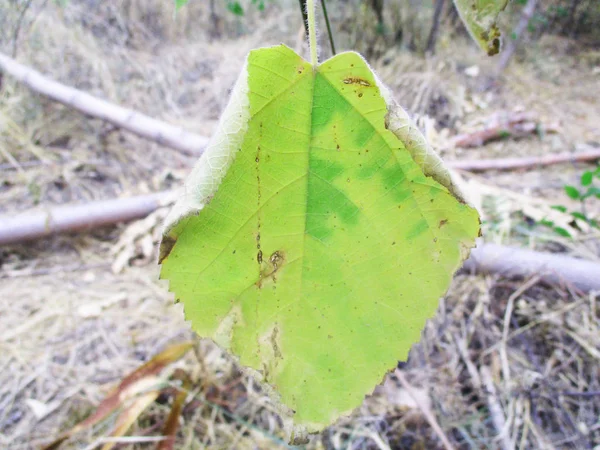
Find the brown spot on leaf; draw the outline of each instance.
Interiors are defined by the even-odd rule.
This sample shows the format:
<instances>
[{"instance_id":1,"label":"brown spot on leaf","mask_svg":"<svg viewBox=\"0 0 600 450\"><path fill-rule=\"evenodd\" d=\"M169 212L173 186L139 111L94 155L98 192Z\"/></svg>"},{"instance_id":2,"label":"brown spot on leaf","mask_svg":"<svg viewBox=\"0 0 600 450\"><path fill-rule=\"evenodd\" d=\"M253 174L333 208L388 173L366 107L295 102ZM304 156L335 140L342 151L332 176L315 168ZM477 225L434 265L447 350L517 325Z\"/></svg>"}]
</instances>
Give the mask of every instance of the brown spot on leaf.
<instances>
[{"instance_id":1,"label":"brown spot on leaf","mask_svg":"<svg viewBox=\"0 0 600 450\"><path fill-rule=\"evenodd\" d=\"M440 220L438 227L438 228L442 228L444 226L448 223L448 219L442 219L444 220Z\"/></svg>"},{"instance_id":2,"label":"brown spot on leaf","mask_svg":"<svg viewBox=\"0 0 600 450\"><path fill-rule=\"evenodd\" d=\"M161 264L163 260L167 258L170 254L177 241L177 238L170 236L164 236L160 246L158 263Z\"/></svg>"}]
</instances>

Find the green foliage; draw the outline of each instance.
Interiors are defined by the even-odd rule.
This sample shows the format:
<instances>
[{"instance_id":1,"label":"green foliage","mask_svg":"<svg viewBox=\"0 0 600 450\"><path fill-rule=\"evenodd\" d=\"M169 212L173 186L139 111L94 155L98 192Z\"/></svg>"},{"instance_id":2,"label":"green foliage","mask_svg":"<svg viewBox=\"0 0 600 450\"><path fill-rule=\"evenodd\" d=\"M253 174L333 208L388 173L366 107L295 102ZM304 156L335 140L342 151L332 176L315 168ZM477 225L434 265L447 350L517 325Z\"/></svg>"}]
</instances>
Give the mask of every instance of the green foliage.
<instances>
[{"instance_id":1,"label":"green foliage","mask_svg":"<svg viewBox=\"0 0 600 450\"><path fill-rule=\"evenodd\" d=\"M244 11L242 6L241 5L238 1L229 1L227 4L227 9L232 13L235 15L239 16L243 16L244 15Z\"/></svg>"},{"instance_id":2,"label":"green foliage","mask_svg":"<svg viewBox=\"0 0 600 450\"><path fill-rule=\"evenodd\" d=\"M563 205L557 205L552 208L563 213L569 213L574 219L579 220L595 228L600 229L600 224L594 219L589 217L586 211L586 200L593 198L600 199L600 187L594 184L595 180L600 180L600 165L594 170L586 171L581 175L580 182L580 187L569 185L564 185L564 191L569 198L580 201L581 207L580 211L569 211L567 207ZM539 223L550 228L563 237L572 237L568 231L561 227L556 226L554 222L549 220L543 220Z\"/></svg>"},{"instance_id":3,"label":"green foliage","mask_svg":"<svg viewBox=\"0 0 600 450\"><path fill-rule=\"evenodd\" d=\"M595 185L594 184L594 180L600 179L600 165L596 170L584 172L581 176L580 181L581 189L574 186L568 185L564 187L565 191L570 198L579 200L583 202L587 199L593 197L600 199L600 187Z\"/></svg>"},{"instance_id":4,"label":"green foliage","mask_svg":"<svg viewBox=\"0 0 600 450\"><path fill-rule=\"evenodd\" d=\"M240 2L236 0L227 1L226 6L227 10L235 15L240 16L244 16L245 12L243 7ZM263 11L266 6L266 0L251 0L251 4L255 6L259 11ZM189 0L175 0L176 11L178 10L189 2Z\"/></svg>"},{"instance_id":5,"label":"green foliage","mask_svg":"<svg viewBox=\"0 0 600 450\"><path fill-rule=\"evenodd\" d=\"M239 357L240 364L251 367L280 394L283 405L295 412L295 422L315 431L354 409L419 338L426 319L434 313L457 268L461 265L479 232L478 213L452 194L452 184L440 161L426 149L423 138L412 128L364 60L357 53L342 53L315 67L284 46L252 50L221 120L220 127L187 182L186 191L169 216L161 249L162 277L168 279L176 298L184 302L186 314L199 336L209 337Z\"/></svg>"},{"instance_id":6,"label":"green foliage","mask_svg":"<svg viewBox=\"0 0 600 450\"><path fill-rule=\"evenodd\" d=\"M265 1L263 0L252 0L252 4L256 6L259 11L263 11L265 8Z\"/></svg>"},{"instance_id":7,"label":"green foliage","mask_svg":"<svg viewBox=\"0 0 600 450\"><path fill-rule=\"evenodd\" d=\"M175 0L175 4L176 10L178 10L182 7L186 5L189 1L190 0Z\"/></svg>"}]
</instances>

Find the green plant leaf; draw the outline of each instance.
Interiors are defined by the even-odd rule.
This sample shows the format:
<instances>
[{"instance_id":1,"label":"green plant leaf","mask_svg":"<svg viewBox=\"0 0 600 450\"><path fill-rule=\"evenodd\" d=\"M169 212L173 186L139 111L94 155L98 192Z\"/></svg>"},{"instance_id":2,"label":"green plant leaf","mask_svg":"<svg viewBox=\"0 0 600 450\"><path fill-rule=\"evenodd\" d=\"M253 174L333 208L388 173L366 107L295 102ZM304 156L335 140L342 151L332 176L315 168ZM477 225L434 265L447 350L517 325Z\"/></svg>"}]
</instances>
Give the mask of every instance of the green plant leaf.
<instances>
[{"instance_id":1,"label":"green plant leaf","mask_svg":"<svg viewBox=\"0 0 600 450\"><path fill-rule=\"evenodd\" d=\"M582 197L583 198L587 198L595 196L596 198L600 198L600 188L595 186L591 186L593 187L589 187L586 192Z\"/></svg>"},{"instance_id":2,"label":"green plant leaf","mask_svg":"<svg viewBox=\"0 0 600 450\"><path fill-rule=\"evenodd\" d=\"M578 199L580 198L580 194L579 190L575 187L573 186L567 185L565 186L564 187L565 191L568 196L573 199Z\"/></svg>"},{"instance_id":3,"label":"green plant leaf","mask_svg":"<svg viewBox=\"0 0 600 450\"><path fill-rule=\"evenodd\" d=\"M562 227L557 226L553 227L553 229L557 234L561 236L570 238L572 237L570 233L564 228Z\"/></svg>"},{"instance_id":4,"label":"green plant leaf","mask_svg":"<svg viewBox=\"0 0 600 450\"><path fill-rule=\"evenodd\" d=\"M592 171L587 171L583 173L581 177L581 181L580 181L582 186L590 186L593 180L594 174Z\"/></svg>"},{"instance_id":5,"label":"green plant leaf","mask_svg":"<svg viewBox=\"0 0 600 450\"><path fill-rule=\"evenodd\" d=\"M587 222L589 221L588 217L584 214L580 212L572 212L571 214L574 218L582 220L585 222Z\"/></svg>"},{"instance_id":6,"label":"green plant leaf","mask_svg":"<svg viewBox=\"0 0 600 450\"><path fill-rule=\"evenodd\" d=\"M161 247L162 277L168 279L176 298L184 302L186 314L196 331L239 357L240 364L253 368L255 374L280 394L282 405L295 412L293 421L315 432L357 407L398 361L405 359L412 344L418 340L426 319L433 315L457 268L467 256L480 230L478 213L461 200L447 170L360 55L344 52L314 68L289 48L280 46L251 51L213 138L186 183L185 192L169 214Z\"/></svg>"},{"instance_id":7,"label":"green plant leaf","mask_svg":"<svg viewBox=\"0 0 600 450\"><path fill-rule=\"evenodd\" d=\"M175 0L176 11L177 10L178 10L184 6L190 1L188 0Z\"/></svg>"},{"instance_id":8,"label":"green plant leaf","mask_svg":"<svg viewBox=\"0 0 600 450\"><path fill-rule=\"evenodd\" d=\"M242 6L241 5L238 1L229 1L227 4L227 9L234 14L239 16L243 16L244 15L244 11Z\"/></svg>"},{"instance_id":9,"label":"green plant leaf","mask_svg":"<svg viewBox=\"0 0 600 450\"><path fill-rule=\"evenodd\" d=\"M497 25L497 20L499 15L507 6L509 0L454 0L455 5L460 17L473 38L487 54L491 56L498 53L500 49L500 43L501 33Z\"/></svg>"}]
</instances>

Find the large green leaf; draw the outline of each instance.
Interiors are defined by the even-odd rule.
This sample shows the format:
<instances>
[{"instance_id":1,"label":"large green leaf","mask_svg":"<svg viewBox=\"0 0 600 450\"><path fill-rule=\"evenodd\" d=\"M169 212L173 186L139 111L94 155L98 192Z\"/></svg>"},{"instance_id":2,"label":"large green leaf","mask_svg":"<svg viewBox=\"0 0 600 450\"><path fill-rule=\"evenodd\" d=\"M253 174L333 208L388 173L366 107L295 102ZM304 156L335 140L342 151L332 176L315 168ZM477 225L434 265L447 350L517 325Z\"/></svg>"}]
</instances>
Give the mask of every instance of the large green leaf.
<instances>
[{"instance_id":1,"label":"large green leaf","mask_svg":"<svg viewBox=\"0 0 600 450\"><path fill-rule=\"evenodd\" d=\"M472 37L488 55L492 56L498 53L500 49L500 43L501 33L497 25L498 16L506 7L509 0L453 0L460 16Z\"/></svg>"},{"instance_id":2,"label":"large green leaf","mask_svg":"<svg viewBox=\"0 0 600 450\"><path fill-rule=\"evenodd\" d=\"M185 305L186 315L199 335L209 337L239 357L240 363L250 367L281 395L282 403L295 411L295 422L315 431L354 409L395 364L406 357L412 344L418 340L426 319L431 316L480 230L477 212L453 196L450 176L358 53L342 53L314 68L289 48L280 46L251 51L213 140L186 183L186 192L170 214L161 250L162 277L170 280L170 288Z\"/></svg>"}]
</instances>

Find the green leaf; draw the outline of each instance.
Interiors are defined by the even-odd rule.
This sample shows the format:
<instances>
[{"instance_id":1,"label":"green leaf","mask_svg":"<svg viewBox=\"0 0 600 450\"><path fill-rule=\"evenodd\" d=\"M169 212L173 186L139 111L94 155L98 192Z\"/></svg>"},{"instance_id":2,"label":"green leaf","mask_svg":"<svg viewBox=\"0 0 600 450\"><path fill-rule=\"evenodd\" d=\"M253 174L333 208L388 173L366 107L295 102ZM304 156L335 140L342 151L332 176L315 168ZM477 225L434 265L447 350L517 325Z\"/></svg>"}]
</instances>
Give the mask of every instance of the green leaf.
<instances>
[{"instance_id":1,"label":"green leaf","mask_svg":"<svg viewBox=\"0 0 600 450\"><path fill-rule=\"evenodd\" d=\"M573 199L578 199L580 198L580 194L579 190L575 187L573 186L567 185L565 186L564 187L565 191L568 196Z\"/></svg>"},{"instance_id":2,"label":"green leaf","mask_svg":"<svg viewBox=\"0 0 600 450\"><path fill-rule=\"evenodd\" d=\"M234 14L239 16L243 16L244 15L244 11L242 6L241 5L238 1L231 1L227 3L227 9Z\"/></svg>"},{"instance_id":3,"label":"green leaf","mask_svg":"<svg viewBox=\"0 0 600 450\"><path fill-rule=\"evenodd\" d=\"M454 0L455 5L460 17L473 38L487 54L491 56L498 53L500 49L500 40L501 34L497 24L498 15L507 7L508 0Z\"/></svg>"},{"instance_id":4,"label":"green leaf","mask_svg":"<svg viewBox=\"0 0 600 450\"><path fill-rule=\"evenodd\" d=\"M559 211L563 213L565 213L567 212L567 208L565 206L561 205L553 205L551 208L555 210Z\"/></svg>"},{"instance_id":5,"label":"green leaf","mask_svg":"<svg viewBox=\"0 0 600 450\"><path fill-rule=\"evenodd\" d=\"M583 186L587 186L591 185L592 181L593 181L594 173L590 171L587 171L583 173L581 177L581 185Z\"/></svg>"},{"instance_id":6,"label":"green leaf","mask_svg":"<svg viewBox=\"0 0 600 450\"><path fill-rule=\"evenodd\" d=\"M595 196L596 198L600 198L600 188L595 186L591 186L593 187L589 187L586 192L582 198L586 198Z\"/></svg>"},{"instance_id":7,"label":"green leaf","mask_svg":"<svg viewBox=\"0 0 600 450\"><path fill-rule=\"evenodd\" d=\"M178 10L184 6L190 1L188 0L175 0L175 4L176 10Z\"/></svg>"},{"instance_id":8,"label":"green leaf","mask_svg":"<svg viewBox=\"0 0 600 450\"><path fill-rule=\"evenodd\" d=\"M282 404L295 412L294 422L315 432L357 407L399 360L404 359L451 282L453 274L468 254L480 230L478 213L461 200L446 169L360 55L352 52L339 54L315 68L290 49L280 46L251 51L213 139L185 184L185 192L168 217L161 249L162 277L168 279L176 298L184 302L186 314L197 332L229 350L281 395Z\"/></svg>"},{"instance_id":9,"label":"green leaf","mask_svg":"<svg viewBox=\"0 0 600 450\"><path fill-rule=\"evenodd\" d=\"M555 232L561 236L570 238L572 237L570 233L564 228L562 227L557 226L553 227L553 229Z\"/></svg>"},{"instance_id":10,"label":"green leaf","mask_svg":"<svg viewBox=\"0 0 600 450\"><path fill-rule=\"evenodd\" d=\"M575 218L582 220L585 222L587 222L589 221L588 217L584 214L580 212L572 212L571 215Z\"/></svg>"}]
</instances>

